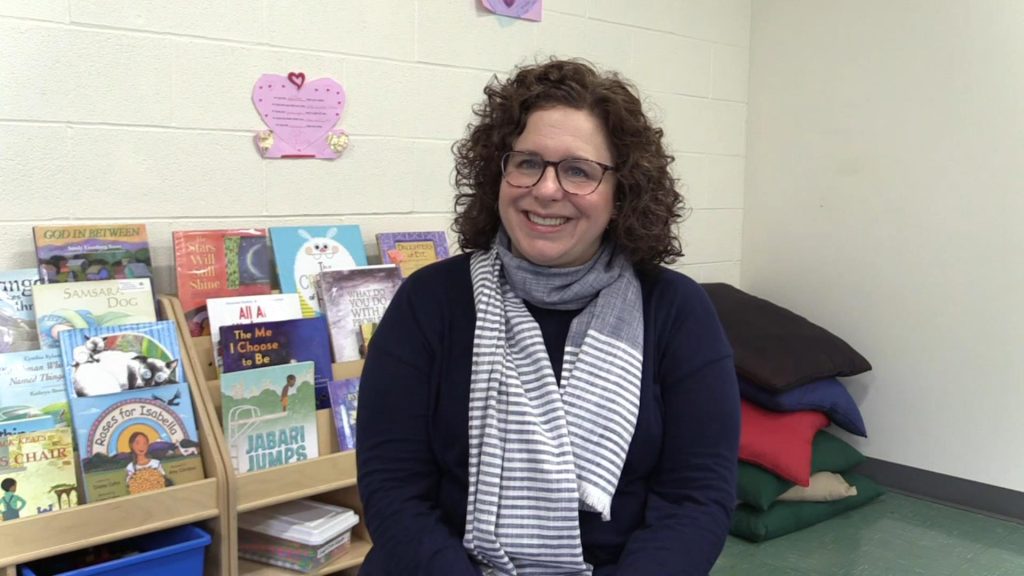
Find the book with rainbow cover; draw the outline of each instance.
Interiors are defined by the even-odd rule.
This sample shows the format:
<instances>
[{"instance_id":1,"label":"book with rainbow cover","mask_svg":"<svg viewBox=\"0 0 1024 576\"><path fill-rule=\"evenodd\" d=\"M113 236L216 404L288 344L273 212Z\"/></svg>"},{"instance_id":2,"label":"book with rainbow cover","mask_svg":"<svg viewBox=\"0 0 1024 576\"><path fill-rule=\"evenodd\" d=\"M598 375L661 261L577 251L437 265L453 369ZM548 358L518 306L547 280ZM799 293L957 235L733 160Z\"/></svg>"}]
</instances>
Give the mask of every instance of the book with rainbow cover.
<instances>
[{"instance_id":1,"label":"book with rainbow cover","mask_svg":"<svg viewBox=\"0 0 1024 576\"><path fill-rule=\"evenodd\" d=\"M185 379L176 325L172 320L150 323L68 330L59 333L65 373L65 382L84 480L85 501L92 502L155 490L205 478L191 393Z\"/></svg>"}]
</instances>

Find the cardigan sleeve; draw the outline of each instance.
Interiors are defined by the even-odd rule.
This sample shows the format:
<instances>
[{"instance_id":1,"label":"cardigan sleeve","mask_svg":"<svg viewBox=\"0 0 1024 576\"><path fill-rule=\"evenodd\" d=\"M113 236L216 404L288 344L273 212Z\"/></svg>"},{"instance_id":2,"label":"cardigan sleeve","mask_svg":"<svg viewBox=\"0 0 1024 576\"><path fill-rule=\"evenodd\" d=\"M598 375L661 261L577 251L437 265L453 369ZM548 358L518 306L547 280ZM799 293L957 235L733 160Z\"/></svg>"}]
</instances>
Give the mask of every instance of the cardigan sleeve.
<instances>
[{"instance_id":1,"label":"cardigan sleeve","mask_svg":"<svg viewBox=\"0 0 1024 576\"><path fill-rule=\"evenodd\" d=\"M635 576L660 575L707 576L724 546L734 508L740 421L738 389L732 355L714 310L703 291L697 284L678 286L684 294L686 312L677 314L684 318L671 324L656 353L656 376L661 390L663 417L663 433L659 461L650 479L644 526L631 535L615 569L602 573Z\"/></svg>"},{"instance_id":2,"label":"cardigan sleeve","mask_svg":"<svg viewBox=\"0 0 1024 576\"><path fill-rule=\"evenodd\" d=\"M425 327L437 324L429 315L438 313L437 307L424 305L423 292L413 289L413 276L397 292L373 337L361 377L357 437L358 484L373 548L361 574L368 576L479 576L480 572L471 562L459 536L443 522L436 500L440 474L431 449L429 420L432 367L436 354Z\"/></svg>"}]
</instances>

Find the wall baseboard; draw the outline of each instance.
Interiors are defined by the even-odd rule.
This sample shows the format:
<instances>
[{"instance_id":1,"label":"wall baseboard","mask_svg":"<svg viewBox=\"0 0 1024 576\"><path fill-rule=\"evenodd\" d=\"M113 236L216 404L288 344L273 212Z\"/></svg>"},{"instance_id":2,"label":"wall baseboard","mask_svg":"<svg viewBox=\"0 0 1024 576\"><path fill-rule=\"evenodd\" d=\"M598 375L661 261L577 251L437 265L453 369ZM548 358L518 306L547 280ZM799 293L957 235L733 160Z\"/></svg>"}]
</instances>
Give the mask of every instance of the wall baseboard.
<instances>
[{"instance_id":1,"label":"wall baseboard","mask_svg":"<svg viewBox=\"0 0 1024 576\"><path fill-rule=\"evenodd\" d=\"M869 477L892 491L983 514L1001 519L1024 524L1024 493L1004 488L868 457L865 462L855 469L856 473Z\"/></svg>"}]
</instances>

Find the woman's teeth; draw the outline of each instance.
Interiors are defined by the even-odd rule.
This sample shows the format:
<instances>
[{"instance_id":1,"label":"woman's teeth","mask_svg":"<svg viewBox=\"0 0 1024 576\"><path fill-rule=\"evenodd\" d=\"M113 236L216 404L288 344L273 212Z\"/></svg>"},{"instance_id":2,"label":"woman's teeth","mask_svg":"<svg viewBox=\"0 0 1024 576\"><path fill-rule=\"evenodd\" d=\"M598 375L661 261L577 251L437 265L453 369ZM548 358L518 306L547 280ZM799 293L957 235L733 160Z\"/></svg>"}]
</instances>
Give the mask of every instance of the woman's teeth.
<instances>
[{"instance_id":1,"label":"woman's teeth","mask_svg":"<svg viewBox=\"0 0 1024 576\"><path fill-rule=\"evenodd\" d=\"M561 217L544 217L536 215L532 213L527 213L528 217L530 221L536 224L547 226L557 226L562 224L567 221L567 218Z\"/></svg>"}]
</instances>

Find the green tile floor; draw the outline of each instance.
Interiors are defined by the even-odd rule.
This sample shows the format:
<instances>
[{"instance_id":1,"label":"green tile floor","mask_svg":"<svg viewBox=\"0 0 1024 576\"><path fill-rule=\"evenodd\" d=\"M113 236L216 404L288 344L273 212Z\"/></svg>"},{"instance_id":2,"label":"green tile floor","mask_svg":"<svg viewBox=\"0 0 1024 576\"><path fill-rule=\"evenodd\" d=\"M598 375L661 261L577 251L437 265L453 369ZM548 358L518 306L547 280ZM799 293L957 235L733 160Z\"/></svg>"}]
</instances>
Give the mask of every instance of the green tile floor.
<instances>
[{"instance_id":1,"label":"green tile floor","mask_svg":"<svg viewBox=\"0 0 1024 576\"><path fill-rule=\"evenodd\" d=\"M892 576L915 575L940 576L1024 576L1024 525L1004 521L898 494L888 493L870 504L813 527L767 542L756 544L731 537L710 576Z\"/></svg>"}]
</instances>

